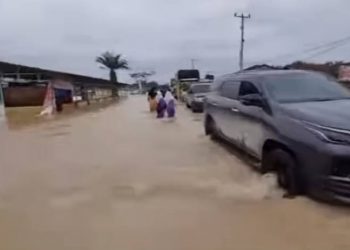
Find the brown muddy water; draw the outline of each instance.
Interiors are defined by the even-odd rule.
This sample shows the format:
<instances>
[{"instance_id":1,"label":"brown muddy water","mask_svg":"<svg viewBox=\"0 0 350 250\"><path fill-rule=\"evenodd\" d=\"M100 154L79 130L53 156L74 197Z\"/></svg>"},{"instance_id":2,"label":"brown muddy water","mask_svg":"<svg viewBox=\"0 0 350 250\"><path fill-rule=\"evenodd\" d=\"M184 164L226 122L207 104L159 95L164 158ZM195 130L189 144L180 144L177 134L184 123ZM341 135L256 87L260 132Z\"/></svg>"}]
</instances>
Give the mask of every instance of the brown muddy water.
<instances>
[{"instance_id":1,"label":"brown muddy water","mask_svg":"<svg viewBox=\"0 0 350 250\"><path fill-rule=\"evenodd\" d=\"M281 199L281 190L276 189L274 176L259 176L223 147L204 136L200 115L194 115L179 106L178 118L174 121L159 121L147 113L146 97L132 97L124 102L74 116L63 115L59 118L29 126L22 124L3 126L0 130L0 250L116 250L215 250L242 249L246 250L297 249L350 249L350 215L348 209L333 207L317 203L303 197L292 200ZM22 123L19 118L15 123Z\"/></svg>"}]
</instances>

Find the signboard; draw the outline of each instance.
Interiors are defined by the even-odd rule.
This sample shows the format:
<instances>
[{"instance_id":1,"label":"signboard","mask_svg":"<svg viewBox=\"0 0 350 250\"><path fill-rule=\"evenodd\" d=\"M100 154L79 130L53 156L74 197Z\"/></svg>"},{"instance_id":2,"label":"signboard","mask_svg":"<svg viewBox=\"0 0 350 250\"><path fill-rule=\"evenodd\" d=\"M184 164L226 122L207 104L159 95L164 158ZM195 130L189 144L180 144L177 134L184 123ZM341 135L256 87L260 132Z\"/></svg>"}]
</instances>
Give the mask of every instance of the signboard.
<instances>
[{"instance_id":1,"label":"signboard","mask_svg":"<svg viewBox=\"0 0 350 250\"><path fill-rule=\"evenodd\" d=\"M338 80L342 82L350 82L350 66L348 66L342 65L344 66L340 66L339 71L339 78Z\"/></svg>"}]
</instances>

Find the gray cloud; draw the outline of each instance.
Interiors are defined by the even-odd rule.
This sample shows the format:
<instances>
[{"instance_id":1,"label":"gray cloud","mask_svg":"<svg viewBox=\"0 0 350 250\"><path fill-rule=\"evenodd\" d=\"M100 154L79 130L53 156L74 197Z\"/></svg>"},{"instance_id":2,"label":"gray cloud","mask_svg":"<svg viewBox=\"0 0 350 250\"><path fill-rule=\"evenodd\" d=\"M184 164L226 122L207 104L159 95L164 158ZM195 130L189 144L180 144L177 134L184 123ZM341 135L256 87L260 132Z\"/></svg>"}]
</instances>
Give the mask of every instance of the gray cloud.
<instances>
[{"instance_id":1,"label":"gray cloud","mask_svg":"<svg viewBox=\"0 0 350 250\"><path fill-rule=\"evenodd\" d=\"M133 70L157 70L156 79L162 82L167 81L174 75L177 69L189 67L191 58L197 58L196 63L203 73L209 72L221 74L237 70L239 43L239 20L232 17L235 11L249 11L252 15L252 19L247 21L246 40L246 63L263 62L267 59L276 58L275 64L289 62L306 56L299 52L306 48L347 36L346 32L350 17L347 13L350 7L348 0L310 0L306 1L298 0L187 0L168 1L160 0L103 0L97 1L85 0L0 0L0 28L2 32L0 39L1 60L102 77L107 77L107 72L100 69L94 61L95 57L106 50L111 50L124 55L129 59ZM312 60L350 60L349 46L338 49ZM124 81L129 81L128 72L122 72L119 77ZM282 58L277 56L292 53L296 55Z\"/></svg>"}]
</instances>

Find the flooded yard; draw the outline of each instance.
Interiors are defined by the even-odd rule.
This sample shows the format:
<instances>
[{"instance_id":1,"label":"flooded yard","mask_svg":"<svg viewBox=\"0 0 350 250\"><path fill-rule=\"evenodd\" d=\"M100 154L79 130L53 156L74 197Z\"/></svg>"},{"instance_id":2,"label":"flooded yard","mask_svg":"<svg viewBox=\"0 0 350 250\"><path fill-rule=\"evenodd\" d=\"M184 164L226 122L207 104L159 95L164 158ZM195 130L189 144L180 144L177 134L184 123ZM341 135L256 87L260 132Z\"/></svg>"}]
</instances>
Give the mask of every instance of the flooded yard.
<instances>
[{"instance_id":1,"label":"flooded yard","mask_svg":"<svg viewBox=\"0 0 350 250\"><path fill-rule=\"evenodd\" d=\"M282 198L282 192L276 187L274 176L261 176L253 171L242 161L219 144L204 136L200 114L193 114L180 107L177 119L173 122L156 120L147 110L146 97L132 97L120 103L83 111L78 115L62 115L57 119L23 126L21 119L14 120L9 126L2 126L0 132L1 147L0 154L0 250L61 250L66 249L83 250L173 250L217 250L245 249L250 250L291 249L350 249L350 215L349 210L316 203L304 197L291 200Z\"/></svg>"}]
</instances>

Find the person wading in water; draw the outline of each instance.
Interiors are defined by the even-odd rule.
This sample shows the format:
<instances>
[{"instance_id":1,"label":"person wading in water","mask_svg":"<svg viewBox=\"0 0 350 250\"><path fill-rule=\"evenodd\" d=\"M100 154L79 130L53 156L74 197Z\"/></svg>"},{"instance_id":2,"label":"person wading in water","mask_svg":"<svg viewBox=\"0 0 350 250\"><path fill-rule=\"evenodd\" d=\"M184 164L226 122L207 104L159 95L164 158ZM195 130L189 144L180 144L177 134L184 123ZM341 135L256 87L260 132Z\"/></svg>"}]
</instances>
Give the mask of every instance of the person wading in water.
<instances>
[{"instance_id":1,"label":"person wading in water","mask_svg":"<svg viewBox=\"0 0 350 250\"><path fill-rule=\"evenodd\" d=\"M153 89L152 87L148 93L148 99L150 112L155 112L157 110L157 106L158 104L156 99L157 93L156 89L154 86Z\"/></svg>"},{"instance_id":2,"label":"person wading in water","mask_svg":"<svg viewBox=\"0 0 350 250\"><path fill-rule=\"evenodd\" d=\"M165 102L163 94L159 91L158 92L156 97L157 103L157 118L162 119L160 118L164 118L165 113L167 106L166 102Z\"/></svg>"}]
</instances>

